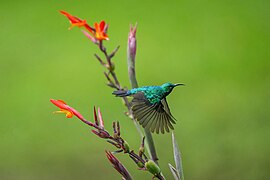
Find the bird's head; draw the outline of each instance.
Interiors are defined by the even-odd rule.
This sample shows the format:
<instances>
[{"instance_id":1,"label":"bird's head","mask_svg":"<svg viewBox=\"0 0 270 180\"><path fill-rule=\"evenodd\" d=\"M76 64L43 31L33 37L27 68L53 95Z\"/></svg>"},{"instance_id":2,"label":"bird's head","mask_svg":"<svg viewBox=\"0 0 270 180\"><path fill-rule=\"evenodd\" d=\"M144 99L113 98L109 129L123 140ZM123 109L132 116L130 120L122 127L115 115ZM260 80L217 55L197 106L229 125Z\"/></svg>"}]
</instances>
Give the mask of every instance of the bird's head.
<instances>
[{"instance_id":1,"label":"bird's head","mask_svg":"<svg viewBox=\"0 0 270 180\"><path fill-rule=\"evenodd\" d=\"M172 91L174 87L182 85L185 85L180 83L175 84L171 83L166 83L161 86L162 88L166 93L167 94L168 94Z\"/></svg>"}]
</instances>

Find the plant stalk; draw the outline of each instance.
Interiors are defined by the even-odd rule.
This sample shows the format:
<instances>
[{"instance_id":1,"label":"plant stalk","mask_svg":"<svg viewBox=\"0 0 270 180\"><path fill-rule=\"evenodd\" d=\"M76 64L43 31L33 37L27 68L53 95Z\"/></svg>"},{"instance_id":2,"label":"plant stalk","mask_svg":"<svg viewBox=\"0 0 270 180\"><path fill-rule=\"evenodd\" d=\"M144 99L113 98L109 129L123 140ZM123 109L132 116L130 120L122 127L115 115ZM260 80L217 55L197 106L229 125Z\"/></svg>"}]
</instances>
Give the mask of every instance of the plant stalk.
<instances>
[{"instance_id":1,"label":"plant stalk","mask_svg":"<svg viewBox=\"0 0 270 180\"><path fill-rule=\"evenodd\" d=\"M135 66L136 48L136 28L137 28L135 24L135 27L131 27L128 39L127 57L128 69L129 78L132 88L138 88L138 83L136 77ZM157 164L158 164L158 159L157 155L153 138L151 133L150 130L146 129L144 129L146 141L146 147L147 149L151 159ZM137 127L138 127L138 123L134 118L134 122L136 126Z\"/></svg>"}]
</instances>

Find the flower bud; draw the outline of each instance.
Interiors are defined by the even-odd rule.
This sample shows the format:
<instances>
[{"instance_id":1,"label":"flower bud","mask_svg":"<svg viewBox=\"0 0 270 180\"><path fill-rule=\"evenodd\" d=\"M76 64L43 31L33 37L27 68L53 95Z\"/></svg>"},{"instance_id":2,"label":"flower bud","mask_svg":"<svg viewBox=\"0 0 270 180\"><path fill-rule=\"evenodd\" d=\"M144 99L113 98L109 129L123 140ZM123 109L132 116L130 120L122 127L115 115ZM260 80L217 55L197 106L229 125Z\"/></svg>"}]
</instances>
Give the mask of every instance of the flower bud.
<instances>
[{"instance_id":1,"label":"flower bud","mask_svg":"<svg viewBox=\"0 0 270 180\"><path fill-rule=\"evenodd\" d=\"M99 120L100 124L99 122L101 128L104 129L104 123L101 112L100 108L98 106L98 114Z\"/></svg>"},{"instance_id":2,"label":"flower bud","mask_svg":"<svg viewBox=\"0 0 270 180\"><path fill-rule=\"evenodd\" d=\"M155 176L158 176L156 175L160 174L161 171L159 167L154 161L150 160L148 160L145 164L146 169Z\"/></svg>"},{"instance_id":3,"label":"flower bud","mask_svg":"<svg viewBox=\"0 0 270 180\"><path fill-rule=\"evenodd\" d=\"M134 88L138 87L138 84L136 80L135 67L135 62L137 46L136 35L137 27L137 23L134 27L130 26L130 31L128 37L128 41L127 56L128 68L129 78L133 89Z\"/></svg>"},{"instance_id":4,"label":"flower bud","mask_svg":"<svg viewBox=\"0 0 270 180\"><path fill-rule=\"evenodd\" d=\"M136 37L137 25L133 26L135 27L130 26L130 30L128 38L128 59L129 57L134 64L136 53L136 47L137 49L136 45L137 47Z\"/></svg>"}]
</instances>

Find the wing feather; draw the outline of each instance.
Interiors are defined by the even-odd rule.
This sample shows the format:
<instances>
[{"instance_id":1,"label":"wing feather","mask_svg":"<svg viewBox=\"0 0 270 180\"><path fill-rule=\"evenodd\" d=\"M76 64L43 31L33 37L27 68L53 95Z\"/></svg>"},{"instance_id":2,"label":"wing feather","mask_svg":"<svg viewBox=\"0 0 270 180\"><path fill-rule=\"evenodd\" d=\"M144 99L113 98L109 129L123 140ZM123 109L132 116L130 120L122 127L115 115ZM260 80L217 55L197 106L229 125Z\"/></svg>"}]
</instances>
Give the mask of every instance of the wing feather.
<instances>
[{"instance_id":1,"label":"wing feather","mask_svg":"<svg viewBox=\"0 0 270 180\"><path fill-rule=\"evenodd\" d=\"M153 119L154 117L153 122L150 127L148 127L151 132L153 133L156 127L156 125L158 121L156 119L158 118L159 114L160 113L155 113L155 117L154 115Z\"/></svg>"},{"instance_id":2,"label":"wing feather","mask_svg":"<svg viewBox=\"0 0 270 180\"><path fill-rule=\"evenodd\" d=\"M160 126L161 133L164 134L165 133L164 128L164 119L162 117L160 120L161 123Z\"/></svg>"},{"instance_id":3,"label":"wing feather","mask_svg":"<svg viewBox=\"0 0 270 180\"><path fill-rule=\"evenodd\" d=\"M144 128L149 129L152 133L155 132L158 134L160 131L163 135L165 132L169 132L170 129L174 129L173 125L171 124L175 124L175 119L172 115L170 111L169 107L167 103L166 98L162 99L159 103L151 104L149 100L145 97L143 92L141 92L134 95L132 96L134 97L132 101L131 100L132 108L132 112L134 117Z\"/></svg>"},{"instance_id":4,"label":"wing feather","mask_svg":"<svg viewBox=\"0 0 270 180\"><path fill-rule=\"evenodd\" d=\"M156 121L156 116L159 114L157 113L154 111L153 110L154 113L151 117L151 119L149 119L149 122L145 128L150 130L150 127L154 126L154 125Z\"/></svg>"},{"instance_id":5,"label":"wing feather","mask_svg":"<svg viewBox=\"0 0 270 180\"><path fill-rule=\"evenodd\" d=\"M144 110L142 111L144 112L138 111L139 112L134 112L136 115L137 119L142 126L145 127L149 120L148 119L153 112L154 111L150 108L152 107L148 107L146 106Z\"/></svg>"},{"instance_id":6,"label":"wing feather","mask_svg":"<svg viewBox=\"0 0 270 180\"><path fill-rule=\"evenodd\" d=\"M145 129L147 125L150 121L151 123L151 118L154 114L156 112L153 111L151 111L142 118L145 119L144 123L142 125Z\"/></svg>"}]
</instances>

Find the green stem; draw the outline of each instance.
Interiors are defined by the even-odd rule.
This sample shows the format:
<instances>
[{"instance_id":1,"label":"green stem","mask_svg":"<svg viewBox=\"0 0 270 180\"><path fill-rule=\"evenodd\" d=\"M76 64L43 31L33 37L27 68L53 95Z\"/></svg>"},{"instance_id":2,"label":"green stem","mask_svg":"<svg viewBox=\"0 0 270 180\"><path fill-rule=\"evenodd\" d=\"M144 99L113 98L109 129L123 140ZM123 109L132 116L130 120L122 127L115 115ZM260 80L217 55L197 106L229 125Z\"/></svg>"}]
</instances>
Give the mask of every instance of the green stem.
<instances>
[{"instance_id":1,"label":"green stem","mask_svg":"<svg viewBox=\"0 0 270 180\"><path fill-rule=\"evenodd\" d=\"M148 148L148 152L150 155L152 160L158 165L158 160L157 153L156 153L154 141L152 135L150 131L146 129L144 129L146 139L146 143Z\"/></svg>"},{"instance_id":2,"label":"green stem","mask_svg":"<svg viewBox=\"0 0 270 180\"><path fill-rule=\"evenodd\" d=\"M148 151L148 155L149 154L151 159L157 164L158 164L158 159L155 147L154 141L152 135L150 131L146 129L144 129L146 140L146 147ZM128 55L127 59L128 63L128 70L129 78L132 88L138 88L138 83L136 79L135 66L135 56L130 56L129 49L128 50ZM135 125L138 129L138 122L135 120L134 121Z\"/></svg>"}]
</instances>

